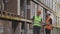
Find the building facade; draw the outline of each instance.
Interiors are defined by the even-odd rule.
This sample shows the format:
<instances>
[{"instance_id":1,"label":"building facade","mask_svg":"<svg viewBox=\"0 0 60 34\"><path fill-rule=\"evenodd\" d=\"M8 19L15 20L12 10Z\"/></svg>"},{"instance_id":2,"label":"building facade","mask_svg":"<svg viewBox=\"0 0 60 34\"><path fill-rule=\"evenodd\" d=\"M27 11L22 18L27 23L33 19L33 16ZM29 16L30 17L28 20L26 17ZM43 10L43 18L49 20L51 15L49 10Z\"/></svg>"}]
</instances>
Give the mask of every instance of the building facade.
<instances>
[{"instance_id":1,"label":"building facade","mask_svg":"<svg viewBox=\"0 0 60 34\"><path fill-rule=\"evenodd\" d=\"M52 18L53 22L52 24L53 24L53 26L60 26L60 23L59 22L60 22L60 17L56 15L57 11L59 10L59 6L57 6L57 2L58 2L58 0L0 0L0 11L4 11L21 16L21 18L25 19L25 18L29 20L33 19L33 16L37 15L37 10L39 9L40 10L42 11L42 14L40 15L42 17L42 21L45 22L46 16L47 13L50 13L52 15L51 18ZM20 26L23 27L21 28L22 29L22 32L24 32L24 25L26 24L24 22L22 22L22 26L20 24L14 23L18 25L15 32L13 33L13 28L12 27L13 24L12 24L12 22L9 21L4 21L4 22L2 22L2 20L0 21L2 25L1 26L2 27L1 34L5 33L4 34L14 34L14 33L17 34L18 33L19 34L20 33L20 29L19 28ZM59 28L57 29L56 28L53 28L53 33L50 34L56 34L56 33L60 34L59 32L60 32ZM31 31L29 33L32 34L33 32L32 32L33 31L33 24L29 24L29 30ZM25 1L27 1L25 5ZM58 32L55 32L57 30ZM45 32L42 32L42 34ZM4 30L3 30L4 27ZM24 33L21 33L24 34ZM5 22L7 22L5 23ZM7 25L7 24L9 24ZM9 23L10 22L10 23ZM3 23L3 24L2 23ZM55 33L54 33L55 32Z\"/></svg>"}]
</instances>

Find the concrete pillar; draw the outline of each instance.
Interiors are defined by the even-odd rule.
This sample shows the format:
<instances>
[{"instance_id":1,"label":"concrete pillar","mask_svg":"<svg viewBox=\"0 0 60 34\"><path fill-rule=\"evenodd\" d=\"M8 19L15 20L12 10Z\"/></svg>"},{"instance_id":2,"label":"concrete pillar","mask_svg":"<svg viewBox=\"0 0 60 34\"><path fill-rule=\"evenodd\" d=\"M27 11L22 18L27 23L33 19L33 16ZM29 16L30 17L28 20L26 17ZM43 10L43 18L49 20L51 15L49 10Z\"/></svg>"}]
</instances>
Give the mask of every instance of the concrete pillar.
<instances>
[{"instance_id":1,"label":"concrete pillar","mask_svg":"<svg viewBox=\"0 0 60 34\"><path fill-rule=\"evenodd\" d=\"M24 30L25 28L24 34L29 34L29 23L27 23L26 22L25 26Z\"/></svg>"},{"instance_id":2,"label":"concrete pillar","mask_svg":"<svg viewBox=\"0 0 60 34\"><path fill-rule=\"evenodd\" d=\"M57 28L53 28L53 32L52 30L53 33L51 34L57 34Z\"/></svg>"},{"instance_id":3,"label":"concrete pillar","mask_svg":"<svg viewBox=\"0 0 60 34\"><path fill-rule=\"evenodd\" d=\"M12 34L12 22L10 21L4 21L4 33L2 34Z\"/></svg>"},{"instance_id":4,"label":"concrete pillar","mask_svg":"<svg viewBox=\"0 0 60 34\"><path fill-rule=\"evenodd\" d=\"M21 34L21 27L22 23L20 22L17 27L15 31L15 34Z\"/></svg>"},{"instance_id":5,"label":"concrete pillar","mask_svg":"<svg viewBox=\"0 0 60 34\"><path fill-rule=\"evenodd\" d=\"M29 23L27 23L27 34L29 34Z\"/></svg>"}]
</instances>

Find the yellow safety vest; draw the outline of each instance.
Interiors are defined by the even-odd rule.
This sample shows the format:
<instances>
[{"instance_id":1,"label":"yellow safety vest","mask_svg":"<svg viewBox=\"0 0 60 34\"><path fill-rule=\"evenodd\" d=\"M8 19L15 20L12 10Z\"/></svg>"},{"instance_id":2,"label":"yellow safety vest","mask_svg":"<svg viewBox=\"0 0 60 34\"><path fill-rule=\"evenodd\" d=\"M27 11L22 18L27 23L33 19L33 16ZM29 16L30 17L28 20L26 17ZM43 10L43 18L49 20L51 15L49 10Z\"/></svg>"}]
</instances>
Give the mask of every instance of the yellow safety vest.
<instances>
[{"instance_id":1,"label":"yellow safety vest","mask_svg":"<svg viewBox=\"0 0 60 34\"><path fill-rule=\"evenodd\" d=\"M36 16L34 16L34 26L40 26L41 22L41 19L43 18Z\"/></svg>"}]
</instances>

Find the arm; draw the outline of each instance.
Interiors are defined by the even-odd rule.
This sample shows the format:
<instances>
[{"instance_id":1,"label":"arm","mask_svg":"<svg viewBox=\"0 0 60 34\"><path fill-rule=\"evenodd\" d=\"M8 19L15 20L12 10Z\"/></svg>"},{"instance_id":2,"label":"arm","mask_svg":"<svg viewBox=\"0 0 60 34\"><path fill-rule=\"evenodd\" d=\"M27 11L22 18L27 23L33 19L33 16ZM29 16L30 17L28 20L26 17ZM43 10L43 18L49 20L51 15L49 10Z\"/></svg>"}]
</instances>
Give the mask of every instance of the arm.
<instances>
[{"instance_id":1,"label":"arm","mask_svg":"<svg viewBox=\"0 0 60 34\"><path fill-rule=\"evenodd\" d=\"M42 28L43 23L42 22L42 18L40 24L41 22L40 26L41 25L40 27Z\"/></svg>"},{"instance_id":2,"label":"arm","mask_svg":"<svg viewBox=\"0 0 60 34\"><path fill-rule=\"evenodd\" d=\"M42 18L40 23L42 24Z\"/></svg>"},{"instance_id":3,"label":"arm","mask_svg":"<svg viewBox=\"0 0 60 34\"><path fill-rule=\"evenodd\" d=\"M52 19L50 18L47 24L47 25L51 24L52 26Z\"/></svg>"}]
</instances>

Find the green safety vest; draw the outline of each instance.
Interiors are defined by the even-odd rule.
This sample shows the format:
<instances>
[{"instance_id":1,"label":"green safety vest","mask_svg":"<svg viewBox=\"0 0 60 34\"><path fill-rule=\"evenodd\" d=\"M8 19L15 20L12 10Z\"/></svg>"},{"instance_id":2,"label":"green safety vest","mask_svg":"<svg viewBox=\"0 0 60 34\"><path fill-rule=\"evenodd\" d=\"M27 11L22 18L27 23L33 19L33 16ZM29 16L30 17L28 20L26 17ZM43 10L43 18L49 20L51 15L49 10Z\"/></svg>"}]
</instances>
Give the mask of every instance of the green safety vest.
<instances>
[{"instance_id":1,"label":"green safety vest","mask_svg":"<svg viewBox=\"0 0 60 34\"><path fill-rule=\"evenodd\" d=\"M32 25L36 26L40 26L41 24L41 19L43 18L36 16L34 16L34 24Z\"/></svg>"}]
</instances>

